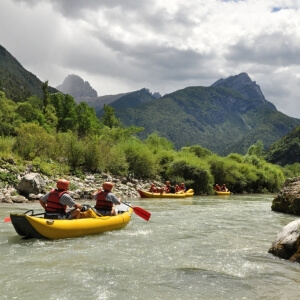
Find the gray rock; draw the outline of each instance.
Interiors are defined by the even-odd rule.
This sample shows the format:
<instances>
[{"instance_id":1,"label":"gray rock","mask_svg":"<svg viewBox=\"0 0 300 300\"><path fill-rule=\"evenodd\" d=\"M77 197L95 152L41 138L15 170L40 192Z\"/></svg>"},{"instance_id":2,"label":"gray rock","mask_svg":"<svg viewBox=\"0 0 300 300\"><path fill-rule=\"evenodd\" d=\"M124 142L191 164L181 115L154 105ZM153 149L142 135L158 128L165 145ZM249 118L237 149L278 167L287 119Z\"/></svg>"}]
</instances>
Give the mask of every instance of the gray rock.
<instances>
[{"instance_id":1,"label":"gray rock","mask_svg":"<svg viewBox=\"0 0 300 300\"><path fill-rule=\"evenodd\" d=\"M42 193L45 186L45 183L43 179L40 174L36 173L28 173L30 174L26 174L21 180L17 188L20 194L27 195L32 194L30 193L37 194Z\"/></svg>"},{"instance_id":2,"label":"gray rock","mask_svg":"<svg viewBox=\"0 0 300 300\"><path fill-rule=\"evenodd\" d=\"M294 178L288 178L284 183L282 188L275 198L273 199L271 209L274 211L276 211L300 216L300 177L296 177Z\"/></svg>"},{"instance_id":3,"label":"gray rock","mask_svg":"<svg viewBox=\"0 0 300 300\"><path fill-rule=\"evenodd\" d=\"M268 252L283 259L300 262L300 219L291 222L287 225L278 233L274 242Z\"/></svg>"}]
</instances>

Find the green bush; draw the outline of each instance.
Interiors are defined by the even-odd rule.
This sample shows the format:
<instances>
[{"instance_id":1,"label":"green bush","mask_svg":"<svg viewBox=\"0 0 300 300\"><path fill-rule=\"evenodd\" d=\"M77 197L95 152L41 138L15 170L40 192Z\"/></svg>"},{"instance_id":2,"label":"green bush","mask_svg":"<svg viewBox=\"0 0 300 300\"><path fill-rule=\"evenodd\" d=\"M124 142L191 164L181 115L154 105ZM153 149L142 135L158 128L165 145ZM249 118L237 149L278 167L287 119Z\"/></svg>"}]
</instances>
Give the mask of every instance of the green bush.
<instances>
[{"instance_id":1,"label":"green bush","mask_svg":"<svg viewBox=\"0 0 300 300\"><path fill-rule=\"evenodd\" d=\"M157 173L157 171L155 159L151 152L147 146L136 139L131 139L123 144L122 146L124 149L125 154L128 165L128 172L133 173L136 178L153 178Z\"/></svg>"}]
</instances>

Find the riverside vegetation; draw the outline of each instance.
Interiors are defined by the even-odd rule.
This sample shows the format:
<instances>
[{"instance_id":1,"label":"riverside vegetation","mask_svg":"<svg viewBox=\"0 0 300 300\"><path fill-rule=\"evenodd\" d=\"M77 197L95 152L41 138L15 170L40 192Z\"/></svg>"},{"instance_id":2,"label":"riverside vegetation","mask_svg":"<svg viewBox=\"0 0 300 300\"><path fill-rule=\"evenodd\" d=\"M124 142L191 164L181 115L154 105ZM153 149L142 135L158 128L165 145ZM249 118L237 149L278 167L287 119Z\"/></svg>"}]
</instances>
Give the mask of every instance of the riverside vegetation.
<instances>
[{"instance_id":1,"label":"riverside vegetation","mask_svg":"<svg viewBox=\"0 0 300 300\"><path fill-rule=\"evenodd\" d=\"M193 188L196 194L212 194L214 183L225 183L230 190L235 193L247 193L277 192L286 178L296 176L299 171L299 164L283 167L266 162L262 142L259 140L249 148L247 154L243 155L235 153L222 157L199 145L186 146L176 150L170 141L154 132L149 135L143 140L137 137L137 133L141 132L143 128L132 126L126 128L116 116L112 107L105 105L103 117L99 121L94 110L85 103L77 104L71 96L60 93L49 94L47 81L43 85L43 100L34 95L29 97L24 101L18 102L8 99L4 92L0 92L0 184L2 188L8 185L16 185L18 181L18 173L23 173L30 164L30 171L54 177L75 176L84 179L85 174L109 173L118 176L133 176L138 179L163 181L168 180L174 183L185 182L188 188Z\"/></svg>"}]
</instances>

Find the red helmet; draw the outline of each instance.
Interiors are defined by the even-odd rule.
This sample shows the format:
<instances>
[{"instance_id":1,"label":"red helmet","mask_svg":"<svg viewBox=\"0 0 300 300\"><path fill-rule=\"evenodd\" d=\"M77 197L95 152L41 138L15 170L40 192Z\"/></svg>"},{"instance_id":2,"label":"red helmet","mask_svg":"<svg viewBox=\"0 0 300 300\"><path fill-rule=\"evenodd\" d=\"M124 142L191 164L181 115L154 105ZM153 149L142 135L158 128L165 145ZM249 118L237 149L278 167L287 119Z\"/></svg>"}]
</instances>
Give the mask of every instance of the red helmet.
<instances>
[{"instance_id":1,"label":"red helmet","mask_svg":"<svg viewBox=\"0 0 300 300\"><path fill-rule=\"evenodd\" d=\"M57 182L57 189L66 190L68 190L70 182L67 180L63 179L59 179Z\"/></svg>"},{"instance_id":2,"label":"red helmet","mask_svg":"<svg viewBox=\"0 0 300 300\"><path fill-rule=\"evenodd\" d=\"M112 182L104 182L102 186L104 190L106 190L111 191L114 185Z\"/></svg>"}]
</instances>

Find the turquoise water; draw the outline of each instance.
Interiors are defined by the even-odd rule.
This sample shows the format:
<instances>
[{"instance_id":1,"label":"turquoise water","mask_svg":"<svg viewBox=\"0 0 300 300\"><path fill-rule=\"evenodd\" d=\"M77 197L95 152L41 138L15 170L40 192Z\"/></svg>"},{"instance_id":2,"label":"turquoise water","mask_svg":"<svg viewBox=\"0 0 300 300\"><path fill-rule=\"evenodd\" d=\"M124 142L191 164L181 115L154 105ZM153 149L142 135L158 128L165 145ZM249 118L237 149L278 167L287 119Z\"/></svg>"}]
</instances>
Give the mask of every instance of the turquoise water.
<instances>
[{"instance_id":1,"label":"turquoise water","mask_svg":"<svg viewBox=\"0 0 300 300\"><path fill-rule=\"evenodd\" d=\"M189 199L129 199L132 205L140 207L152 213L151 220L147 222L134 214L128 226L122 230L109 232L101 235L53 241L32 239L23 241L16 233L10 223L3 223L4 218L11 212L22 212L33 208L36 212L42 212L38 203L30 204L0 204L0 217L1 273L0 278L1 290L0 299L162 299L294 299L299 295L300 265L279 259L267 252L280 229L298 217L271 212L272 195L232 195L230 196L195 196Z\"/></svg>"}]
</instances>

